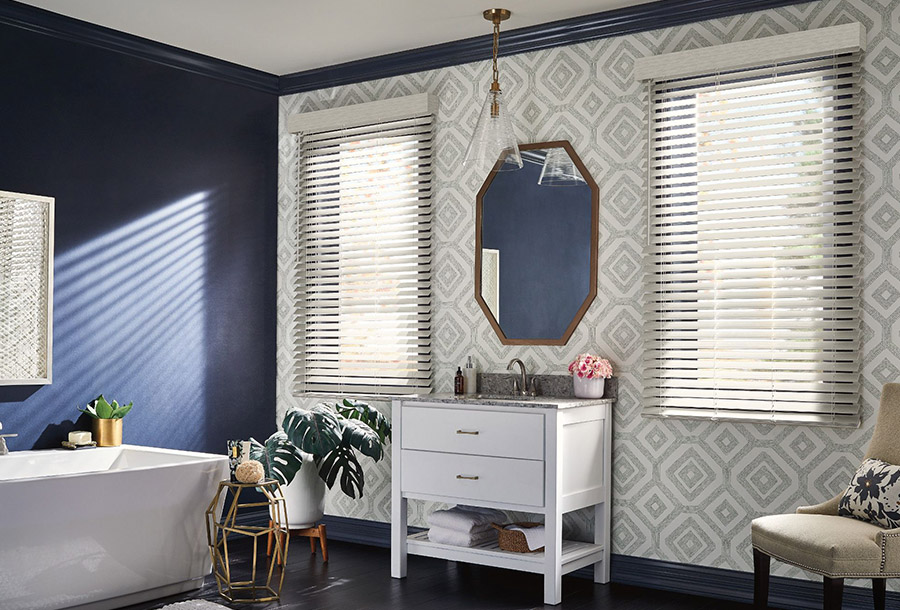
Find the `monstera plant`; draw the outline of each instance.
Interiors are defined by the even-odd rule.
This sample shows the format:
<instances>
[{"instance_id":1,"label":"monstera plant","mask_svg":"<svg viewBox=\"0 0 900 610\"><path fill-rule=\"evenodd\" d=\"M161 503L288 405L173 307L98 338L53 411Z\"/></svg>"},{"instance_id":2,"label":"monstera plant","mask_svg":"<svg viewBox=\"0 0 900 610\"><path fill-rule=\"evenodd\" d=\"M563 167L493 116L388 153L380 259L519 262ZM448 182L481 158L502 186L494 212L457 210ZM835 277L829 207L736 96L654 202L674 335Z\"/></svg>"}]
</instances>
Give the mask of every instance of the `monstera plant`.
<instances>
[{"instance_id":1,"label":"monstera plant","mask_svg":"<svg viewBox=\"0 0 900 610\"><path fill-rule=\"evenodd\" d=\"M352 498L362 497L364 488L364 474L357 453L377 461L383 458L385 445L391 439L391 425L384 415L364 402L346 399L341 402L332 404L321 403L309 409L295 407L286 412L281 429L263 443L251 438L250 458L262 463L268 477L276 480L283 486L290 485L301 468L315 467L319 478L331 489L338 480L344 494Z\"/></svg>"}]
</instances>

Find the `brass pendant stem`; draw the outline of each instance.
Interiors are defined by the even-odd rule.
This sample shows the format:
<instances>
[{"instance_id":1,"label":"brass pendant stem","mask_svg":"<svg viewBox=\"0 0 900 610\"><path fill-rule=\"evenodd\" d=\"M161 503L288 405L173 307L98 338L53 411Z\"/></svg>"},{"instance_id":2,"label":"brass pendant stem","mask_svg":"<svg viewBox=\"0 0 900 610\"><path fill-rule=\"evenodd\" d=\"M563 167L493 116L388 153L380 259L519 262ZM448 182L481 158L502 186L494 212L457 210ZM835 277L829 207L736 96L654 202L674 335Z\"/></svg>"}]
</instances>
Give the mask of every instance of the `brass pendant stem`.
<instances>
[{"instance_id":1,"label":"brass pendant stem","mask_svg":"<svg viewBox=\"0 0 900 610\"><path fill-rule=\"evenodd\" d=\"M511 13L508 9L490 9L483 12L483 17L493 23L492 65L492 82L490 90L494 94L491 106L491 116L495 118L499 116L499 102L496 95L501 92L499 84L498 54L499 46L500 23L510 17Z\"/></svg>"},{"instance_id":2,"label":"brass pendant stem","mask_svg":"<svg viewBox=\"0 0 900 610\"><path fill-rule=\"evenodd\" d=\"M499 18L494 21L492 54L492 62L493 78L492 89L495 85L499 91L499 73L497 60L498 59L500 24Z\"/></svg>"}]
</instances>

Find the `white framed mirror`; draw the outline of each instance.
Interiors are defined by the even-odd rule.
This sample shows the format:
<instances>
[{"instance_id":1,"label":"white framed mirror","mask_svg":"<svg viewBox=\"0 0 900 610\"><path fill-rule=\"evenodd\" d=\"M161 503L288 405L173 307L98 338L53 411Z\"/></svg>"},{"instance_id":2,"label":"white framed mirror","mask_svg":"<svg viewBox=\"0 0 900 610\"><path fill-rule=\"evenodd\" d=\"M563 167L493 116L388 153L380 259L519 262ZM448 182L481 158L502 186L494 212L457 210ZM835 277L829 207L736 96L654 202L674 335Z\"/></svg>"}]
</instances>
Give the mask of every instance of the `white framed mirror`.
<instances>
[{"instance_id":1,"label":"white framed mirror","mask_svg":"<svg viewBox=\"0 0 900 610\"><path fill-rule=\"evenodd\" d=\"M52 326L54 223L54 198L20 193L0 191L0 385L44 385L52 382Z\"/></svg>"}]
</instances>

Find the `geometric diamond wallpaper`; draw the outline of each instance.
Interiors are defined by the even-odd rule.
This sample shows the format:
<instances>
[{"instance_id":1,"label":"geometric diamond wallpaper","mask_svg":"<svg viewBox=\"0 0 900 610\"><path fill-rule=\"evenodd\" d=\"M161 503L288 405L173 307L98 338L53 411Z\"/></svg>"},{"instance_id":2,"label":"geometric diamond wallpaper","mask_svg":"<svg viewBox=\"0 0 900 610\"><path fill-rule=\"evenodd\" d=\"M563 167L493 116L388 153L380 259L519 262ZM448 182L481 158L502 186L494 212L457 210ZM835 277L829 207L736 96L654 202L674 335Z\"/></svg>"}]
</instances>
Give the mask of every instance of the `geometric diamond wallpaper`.
<instances>
[{"instance_id":1,"label":"geometric diamond wallpaper","mask_svg":"<svg viewBox=\"0 0 900 610\"><path fill-rule=\"evenodd\" d=\"M510 358L519 357L536 373L564 373L566 364L578 353L590 350L612 359L620 380L614 423L613 553L744 570L752 569L748 522L758 515L793 511L798 505L820 502L845 487L860 461L871 432L882 383L897 380L900 367L900 37L900 3L893 0L824 0L501 58L502 85L520 142L568 139L600 187L599 272L597 297L566 346L502 346L473 298L475 194L485 176L460 165L491 73L486 61L281 97L280 103L278 357L278 414L299 400L291 397L290 347L292 250L294 219L294 142L286 127L287 115L423 92L431 92L440 100L435 129L433 268L435 391L450 391L455 370L472 354L482 371L501 372ZM841 24L858 21L866 27L868 42L863 65L863 277L862 422L860 429L643 419L641 415L641 254L645 236L645 162L647 129L644 88L631 76L635 58ZM390 455L382 463L367 466L365 497L355 502L331 492L326 503L328 513L384 521L390 521ZM565 522L571 536L590 536L588 516L575 513ZM803 578L804 572L774 561L772 573ZM428 506L413 505L410 523L421 524Z\"/></svg>"}]
</instances>

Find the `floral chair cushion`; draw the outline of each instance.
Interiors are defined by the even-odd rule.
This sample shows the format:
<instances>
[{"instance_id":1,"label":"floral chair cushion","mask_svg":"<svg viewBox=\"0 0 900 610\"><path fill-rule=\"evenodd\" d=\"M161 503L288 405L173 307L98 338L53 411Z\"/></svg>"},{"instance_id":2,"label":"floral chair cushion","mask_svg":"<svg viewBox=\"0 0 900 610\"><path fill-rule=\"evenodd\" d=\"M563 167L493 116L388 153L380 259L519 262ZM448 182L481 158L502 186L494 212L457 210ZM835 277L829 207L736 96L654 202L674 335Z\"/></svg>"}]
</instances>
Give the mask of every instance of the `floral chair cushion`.
<instances>
[{"instance_id":1,"label":"floral chair cushion","mask_svg":"<svg viewBox=\"0 0 900 610\"><path fill-rule=\"evenodd\" d=\"M854 475L849 486L840 499L838 515L852 517L888 528L900 528L900 466L892 465L880 460L871 458L864 461Z\"/></svg>"}]
</instances>

